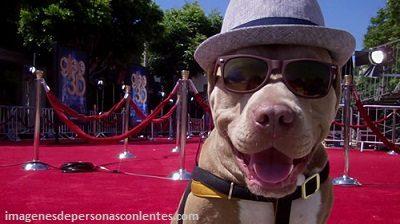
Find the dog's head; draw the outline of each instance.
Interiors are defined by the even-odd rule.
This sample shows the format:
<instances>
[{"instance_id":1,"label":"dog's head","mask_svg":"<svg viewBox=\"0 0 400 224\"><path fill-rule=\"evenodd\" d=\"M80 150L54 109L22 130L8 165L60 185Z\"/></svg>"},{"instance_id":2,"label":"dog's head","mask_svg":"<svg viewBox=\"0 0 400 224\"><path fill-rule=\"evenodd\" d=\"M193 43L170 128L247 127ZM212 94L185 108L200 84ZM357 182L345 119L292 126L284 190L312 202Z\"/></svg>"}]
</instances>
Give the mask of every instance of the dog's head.
<instances>
[{"instance_id":1,"label":"dog's head","mask_svg":"<svg viewBox=\"0 0 400 224\"><path fill-rule=\"evenodd\" d=\"M339 93L338 83L339 75L331 86L327 95L321 98L312 99L298 96L285 85L281 73L272 73L267 83L253 93L237 93L227 90L221 77L219 77L221 70L216 67L214 74L209 75L209 96L216 131L228 141L236 163L240 169L248 187L253 193L267 197L281 197L290 193L295 190L298 175L304 172L305 168L317 146L321 143L328 133L331 122L336 113ZM237 50L229 54L243 54L278 60L286 60L302 58L314 59L328 63L333 63L328 51L324 49L300 46L292 46L272 45L270 46L259 46Z\"/></svg>"}]
</instances>

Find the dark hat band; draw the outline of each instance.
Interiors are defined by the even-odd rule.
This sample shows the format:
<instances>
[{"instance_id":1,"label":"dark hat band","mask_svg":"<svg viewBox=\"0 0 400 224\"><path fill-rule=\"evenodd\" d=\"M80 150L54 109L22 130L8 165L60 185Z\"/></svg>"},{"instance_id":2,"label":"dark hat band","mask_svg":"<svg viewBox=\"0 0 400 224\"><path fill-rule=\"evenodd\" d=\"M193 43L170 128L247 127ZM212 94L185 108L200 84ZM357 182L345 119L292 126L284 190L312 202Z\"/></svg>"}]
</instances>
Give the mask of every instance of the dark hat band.
<instances>
[{"instance_id":1,"label":"dark hat band","mask_svg":"<svg viewBox=\"0 0 400 224\"><path fill-rule=\"evenodd\" d=\"M308 20L295 18L287 17L267 17L263 18L257 19L240 25L234 28L233 29L233 30L241 28L257 26L270 25L310 25L317 26L319 25L315 23Z\"/></svg>"}]
</instances>

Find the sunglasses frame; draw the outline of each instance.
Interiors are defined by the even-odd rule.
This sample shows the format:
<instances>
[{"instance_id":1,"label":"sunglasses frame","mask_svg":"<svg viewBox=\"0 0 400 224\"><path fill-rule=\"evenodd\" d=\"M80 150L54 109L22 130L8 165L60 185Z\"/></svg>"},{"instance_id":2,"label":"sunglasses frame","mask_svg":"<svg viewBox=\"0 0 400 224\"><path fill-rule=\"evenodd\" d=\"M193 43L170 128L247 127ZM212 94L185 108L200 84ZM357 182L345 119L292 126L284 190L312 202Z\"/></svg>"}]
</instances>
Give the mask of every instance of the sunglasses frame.
<instances>
[{"instance_id":1,"label":"sunglasses frame","mask_svg":"<svg viewBox=\"0 0 400 224\"><path fill-rule=\"evenodd\" d=\"M216 62L214 70L214 74L222 78L225 89L231 92L236 93L242 94L253 93L257 91L266 85L269 81L271 74L281 74L282 76L283 82L290 91L294 94L301 97L314 99L318 98L322 98L328 94L331 87L335 81L338 75L338 66L334 64L325 62L314 58L303 58L284 60L275 60L263 57L253 55L241 54L236 54L234 55L228 55L219 57ZM327 65L330 69L329 83L328 87L323 94L316 96L310 96L298 94L289 84L286 78L284 72L288 64L299 61L312 61ZM260 60L267 63L268 68L267 73L263 81L256 88L249 90L243 90L245 91L231 89L227 87L225 83L224 74L225 64L231 60L237 58L251 58ZM216 72L219 67L221 69L221 73L219 76ZM278 71L274 73L274 71Z\"/></svg>"}]
</instances>

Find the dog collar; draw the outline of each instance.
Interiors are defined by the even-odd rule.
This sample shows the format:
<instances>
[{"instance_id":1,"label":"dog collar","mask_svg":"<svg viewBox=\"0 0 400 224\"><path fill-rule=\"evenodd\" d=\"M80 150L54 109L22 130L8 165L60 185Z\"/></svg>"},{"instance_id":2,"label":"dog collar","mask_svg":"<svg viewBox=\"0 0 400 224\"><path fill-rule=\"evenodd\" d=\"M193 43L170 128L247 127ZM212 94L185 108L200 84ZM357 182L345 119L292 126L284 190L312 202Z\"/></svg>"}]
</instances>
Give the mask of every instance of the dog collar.
<instances>
[{"instance_id":1,"label":"dog collar","mask_svg":"<svg viewBox=\"0 0 400 224\"><path fill-rule=\"evenodd\" d=\"M192 174L192 180L188 187L187 192L188 194L190 192L196 196L206 198L210 198L234 200L240 199L274 203L275 213L276 214L275 221L276 224L284 224L289 223L291 207L291 204L293 200L301 199L306 200L319 190L321 184L327 180L329 176L329 163L328 161L322 171L306 177L306 179L302 185L297 187L295 192L282 198L268 198L256 195L250 192L249 188L225 180L199 167L196 166Z\"/></svg>"}]
</instances>

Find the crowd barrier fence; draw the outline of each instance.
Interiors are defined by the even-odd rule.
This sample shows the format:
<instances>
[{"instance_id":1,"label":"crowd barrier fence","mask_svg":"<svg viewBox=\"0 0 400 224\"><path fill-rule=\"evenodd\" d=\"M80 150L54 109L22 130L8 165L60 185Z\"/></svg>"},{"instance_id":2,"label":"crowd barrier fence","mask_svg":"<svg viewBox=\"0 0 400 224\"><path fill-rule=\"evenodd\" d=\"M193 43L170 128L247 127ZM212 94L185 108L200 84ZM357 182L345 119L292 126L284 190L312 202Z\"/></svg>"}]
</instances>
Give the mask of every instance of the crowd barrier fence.
<instances>
[{"instance_id":1,"label":"crowd barrier fence","mask_svg":"<svg viewBox=\"0 0 400 224\"><path fill-rule=\"evenodd\" d=\"M374 122L379 130L385 137L396 145L400 147L400 106L378 105L364 105L368 115ZM381 146L384 145L367 125L361 115L359 110L355 106L351 108L351 113L350 122L352 127L350 131L351 135L351 143L354 148L358 148L362 151L366 149L377 149ZM340 125L344 122L343 111L343 105L340 105L335 122L333 122L330 128L330 132L328 136L325 140L328 146L343 146L343 125Z\"/></svg>"}]
</instances>

